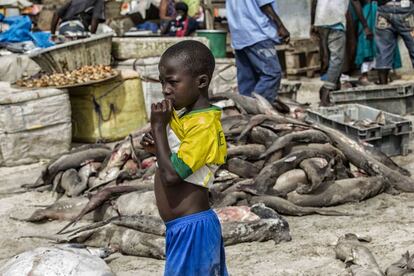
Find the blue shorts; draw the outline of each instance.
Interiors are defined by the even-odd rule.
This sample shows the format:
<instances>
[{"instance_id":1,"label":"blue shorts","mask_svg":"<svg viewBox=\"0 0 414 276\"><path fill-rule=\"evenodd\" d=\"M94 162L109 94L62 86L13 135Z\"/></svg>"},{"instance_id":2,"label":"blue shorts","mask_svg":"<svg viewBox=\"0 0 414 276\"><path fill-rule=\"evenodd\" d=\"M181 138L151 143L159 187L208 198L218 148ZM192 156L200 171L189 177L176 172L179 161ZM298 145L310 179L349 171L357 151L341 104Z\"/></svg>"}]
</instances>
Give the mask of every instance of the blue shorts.
<instances>
[{"instance_id":1,"label":"blue shorts","mask_svg":"<svg viewBox=\"0 0 414 276\"><path fill-rule=\"evenodd\" d=\"M205 211L175 219L166 223L166 255L165 276L205 276L214 275L228 276L225 260L224 244L222 236L220 223L214 211L212 209Z\"/></svg>"}]
</instances>

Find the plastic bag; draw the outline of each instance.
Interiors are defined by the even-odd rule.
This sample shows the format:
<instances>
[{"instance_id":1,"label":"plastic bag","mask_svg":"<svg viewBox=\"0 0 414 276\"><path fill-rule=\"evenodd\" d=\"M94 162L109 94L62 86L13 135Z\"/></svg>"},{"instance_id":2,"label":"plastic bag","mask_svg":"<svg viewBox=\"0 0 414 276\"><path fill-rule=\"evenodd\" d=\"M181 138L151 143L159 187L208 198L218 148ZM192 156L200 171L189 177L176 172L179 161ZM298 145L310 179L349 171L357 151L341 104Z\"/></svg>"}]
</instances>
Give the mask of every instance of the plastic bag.
<instances>
[{"instance_id":1,"label":"plastic bag","mask_svg":"<svg viewBox=\"0 0 414 276\"><path fill-rule=\"evenodd\" d=\"M3 22L8 24L11 27L6 31L0 34L0 42L9 42L11 43L16 42L33 41L37 47L46 48L54 45L54 43L50 41L50 33L42 32L31 32L32 24L31 19L27 16L13 16L11 17L3 17Z\"/></svg>"}]
</instances>

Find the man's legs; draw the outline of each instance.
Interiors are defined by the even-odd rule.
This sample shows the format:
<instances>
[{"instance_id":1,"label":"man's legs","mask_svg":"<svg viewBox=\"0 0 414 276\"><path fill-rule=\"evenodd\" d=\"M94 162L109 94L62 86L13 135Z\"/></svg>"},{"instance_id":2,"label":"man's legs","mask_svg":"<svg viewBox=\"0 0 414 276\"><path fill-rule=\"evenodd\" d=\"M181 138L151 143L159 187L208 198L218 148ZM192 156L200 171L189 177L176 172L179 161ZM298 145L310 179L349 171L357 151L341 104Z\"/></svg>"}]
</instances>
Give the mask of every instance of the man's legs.
<instances>
[{"instance_id":1,"label":"man's legs","mask_svg":"<svg viewBox=\"0 0 414 276\"><path fill-rule=\"evenodd\" d=\"M247 55L249 60L253 67L255 74L258 78L254 88L251 92L255 92L261 95L265 98L271 103L276 99L278 90L279 90L282 76L282 71L277 54L276 47L276 43L269 39L269 40L262 41L255 44L244 49Z\"/></svg>"},{"instance_id":2,"label":"man's legs","mask_svg":"<svg viewBox=\"0 0 414 276\"><path fill-rule=\"evenodd\" d=\"M389 71L392 67L394 55L397 43L397 36L394 29L392 24L389 22L391 14L385 11L385 7L379 7L378 12L376 25L375 36L375 41L377 50L376 61L376 68L378 72L379 84L388 84L388 75Z\"/></svg>"},{"instance_id":3,"label":"man's legs","mask_svg":"<svg viewBox=\"0 0 414 276\"><path fill-rule=\"evenodd\" d=\"M412 4L411 3L412 7L411 8L407 8L405 13L403 8L400 8L402 13L393 20L393 24L395 25L396 30L398 33L402 38L408 50L413 67L414 67L414 5Z\"/></svg>"},{"instance_id":4,"label":"man's legs","mask_svg":"<svg viewBox=\"0 0 414 276\"><path fill-rule=\"evenodd\" d=\"M329 58L329 66L326 75L326 80L320 90L320 96L321 106L325 106L330 105L329 92L336 89L338 84L339 79L341 75L344 62L345 55L346 35L345 31L335 30L329 30L327 42L330 55Z\"/></svg>"},{"instance_id":5,"label":"man's legs","mask_svg":"<svg viewBox=\"0 0 414 276\"><path fill-rule=\"evenodd\" d=\"M342 68L344 63L345 53L346 38L346 34L344 31L336 30L330 30L328 38L328 47L330 55L329 60L329 65L327 73L327 78L324 84L325 87L331 90L337 89L338 82L342 72Z\"/></svg>"},{"instance_id":6,"label":"man's legs","mask_svg":"<svg viewBox=\"0 0 414 276\"><path fill-rule=\"evenodd\" d=\"M246 48L241 50L235 50L235 57L236 61L237 75L238 89L240 94L246 96L251 96L255 88L258 78L254 70L253 64L251 63L247 54L245 51Z\"/></svg>"}]
</instances>

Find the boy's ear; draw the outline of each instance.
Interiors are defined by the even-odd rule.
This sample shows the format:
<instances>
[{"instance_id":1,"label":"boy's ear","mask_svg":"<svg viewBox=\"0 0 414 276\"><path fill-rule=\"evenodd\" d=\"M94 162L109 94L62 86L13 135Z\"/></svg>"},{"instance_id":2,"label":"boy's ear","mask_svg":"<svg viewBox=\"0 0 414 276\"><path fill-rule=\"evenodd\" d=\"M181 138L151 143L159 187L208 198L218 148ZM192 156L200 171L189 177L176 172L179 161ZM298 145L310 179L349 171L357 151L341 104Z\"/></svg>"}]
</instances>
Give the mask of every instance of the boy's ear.
<instances>
[{"instance_id":1,"label":"boy's ear","mask_svg":"<svg viewBox=\"0 0 414 276\"><path fill-rule=\"evenodd\" d=\"M207 88L209 86L210 80L209 76L207 74L203 74L199 76L198 75L197 82L198 80L198 85L199 89Z\"/></svg>"}]
</instances>

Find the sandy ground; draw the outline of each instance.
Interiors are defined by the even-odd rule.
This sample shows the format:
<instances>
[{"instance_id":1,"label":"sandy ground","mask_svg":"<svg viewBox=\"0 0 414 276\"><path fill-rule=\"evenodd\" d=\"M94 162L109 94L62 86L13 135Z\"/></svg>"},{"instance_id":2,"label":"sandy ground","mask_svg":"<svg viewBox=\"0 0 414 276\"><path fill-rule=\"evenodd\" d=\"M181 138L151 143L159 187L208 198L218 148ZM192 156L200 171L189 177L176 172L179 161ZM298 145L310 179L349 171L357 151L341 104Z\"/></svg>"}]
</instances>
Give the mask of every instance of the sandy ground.
<instances>
[{"instance_id":1,"label":"sandy ground","mask_svg":"<svg viewBox=\"0 0 414 276\"><path fill-rule=\"evenodd\" d=\"M354 233L371 237L373 241L367 245L374 254L381 268L385 269L392 263L398 260L406 250L414 251L414 194L401 194L396 196L382 194L376 197L363 202L339 206L338 209L360 214L360 216L340 217L328 217L317 215L302 217L286 217L290 227L292 241L279 244L272 242L240 244L226 248L228 270L231 275L339 275L345 271L345 265L340 261L335 259L333 247L339 236L346 233ZM27 238L18 238L24 235L55 233L65 222L53 222L38 224L19 222L9 218L10 214L34 209L33 205L44 205L49 204L54 200L49 192L41 193L34 192L19 194L4 194L10 189L17 187L21 184L33 182L39 174L42 164L9 168L0 168L0 233L0 266L14 255L36 247L48 244L46 240ZM162 275L164 262L157 260L145 258L140 258L115 254L108 258L108 262L114 273L121 276L138 275ZM308 91L317 91L318 82L313 82L305 85L298 100L312 102L317 101L317 93ZM414 153L408 156L395 158L398 163L414 172Z\"/></svg>"}]
</instances>

